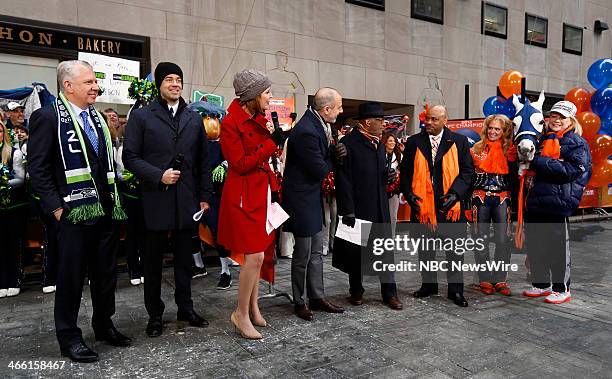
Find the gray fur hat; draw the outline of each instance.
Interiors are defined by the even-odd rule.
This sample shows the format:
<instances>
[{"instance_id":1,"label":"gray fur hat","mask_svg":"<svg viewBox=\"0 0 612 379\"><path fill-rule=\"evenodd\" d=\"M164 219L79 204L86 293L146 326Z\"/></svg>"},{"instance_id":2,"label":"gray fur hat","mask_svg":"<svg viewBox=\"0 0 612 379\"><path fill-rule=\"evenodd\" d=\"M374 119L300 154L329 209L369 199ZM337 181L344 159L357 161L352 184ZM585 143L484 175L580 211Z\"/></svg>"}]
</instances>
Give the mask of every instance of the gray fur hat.
<instances>
[{"instance_id":1,"label":"gray fur hat","mask_svg":"<svg viewBox=\"0 0 612 379\"><path fill-rule=\"evenodd\" d=\"M252 69L246 69L239 72L234 76L233 85L236 96L240 98L240 101L245 102L254 99L268 88L271 87L271 82L265 74L259 71Z\"/></svg>"}]
</instances>

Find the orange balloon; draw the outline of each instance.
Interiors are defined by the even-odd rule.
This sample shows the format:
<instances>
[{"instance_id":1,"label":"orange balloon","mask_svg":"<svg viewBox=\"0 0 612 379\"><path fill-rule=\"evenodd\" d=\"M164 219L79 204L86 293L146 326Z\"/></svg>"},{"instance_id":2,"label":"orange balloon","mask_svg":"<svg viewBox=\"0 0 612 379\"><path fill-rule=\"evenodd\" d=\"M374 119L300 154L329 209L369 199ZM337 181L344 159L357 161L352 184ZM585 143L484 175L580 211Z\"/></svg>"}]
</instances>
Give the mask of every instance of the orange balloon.
<instances>
[{"instance_id":1,"label":"orange balloon","mask_svg":"<svg viewBox=\"0 0 612 379\"><path fill-rule=\"evenodd\" d=\"M583 129L582 137L589 141L593 139L596 135L600 128L601 122L599 116L591 112L586 111L586 112L577 113L576 117Z\"/></svg>"},{"instance_id":2,"label":"orange balloon","mask_svg":"<svg viewBox=\"0 0 612 379\"><path fill-rule=\"evenodd\" d=\"M521 79L525 77L518 71L514 70L510 70L503 74L499 81L499 87L500 91L505 98L510 98L514 94L521 94Z\"/></svg>"},{"instance_id":3,"label":"orange balloon","mask_svg":"<svg viewBox=\"0 0 612 379\"><path fill-rule=\"evenodd\" d=\"M577 108L577 113L585 112L590 110L590 103L591 93L585 89L580 87L575 87L570 90L565 96L565 100L572 102Z\"/></svg>"},{"instance_id":4,"label":"orange balloon","mask_svg":"<svg viewBox=\"0 0 612 379\"><path fill-rule=\"evenodd\" d=\"M592 175L590 180L588 186L594 188L608 186L612 181L612 160L605 160L600 162L594 163L592 169Z\"/></svg>"},{"instance_id":5,"label":"orange balloon","mask_svg":"<svg viewBox=\"0 0 612 379\"><path fill-rule=\"evenodd\" d=\"M589 143L591 151L592 161L594 163L606 160L608 156L612 155L612 137L608 135L602 134L597 134L591 142Z\"/></svg>"}]
</instances>

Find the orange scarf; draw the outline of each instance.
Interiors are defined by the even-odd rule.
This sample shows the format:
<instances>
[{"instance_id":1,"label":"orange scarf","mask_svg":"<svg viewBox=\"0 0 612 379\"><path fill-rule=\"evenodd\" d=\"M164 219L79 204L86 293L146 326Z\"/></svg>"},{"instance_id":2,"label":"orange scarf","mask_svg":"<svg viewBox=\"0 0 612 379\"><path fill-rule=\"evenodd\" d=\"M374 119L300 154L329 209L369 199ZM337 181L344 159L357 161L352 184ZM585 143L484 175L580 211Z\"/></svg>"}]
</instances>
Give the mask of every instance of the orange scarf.
<instances>
[{"instance_id":1,"label":"orange scarf","mask_svg":"<svg viewBox=\"0 0 612 379\"><path fill-rule=\"evenodd\" d=\"M508 174L509 170L506 156L504 154L501 140L492 141L486 141L484 149L485 157L481 160L475 160L475 165L483 171L492 174Z\"/></svg>"},{"instance_id":2,"label":"orange scarf","mask_svg":"<svg viewBox=\"0 0 612 379\"><path fill-rule=\"evenodd\" d=\"M542 151L541 156L548 157L555 159L560 159L560 144L559 140L568 132L575 127L571 126L566 129L562 131L556 132L548 132L545 136L542 143Z\"/></svg>"},{"instance_id":3,"label":"orange scarf","mask_svg":"<svg viewBox=\"0 0 612 379\"><path fill-rule=\"evenodd\" d=\"M420 212L418 216L419 222L423 224L437 225L434 191L428 164L427 160L421 151L417 148L414 164L414 169L412 187L412 192L423 200L421 202ZM444 156L442 163L443 188L445 195L459 173L458 154L455 143L449 150ZM460 216L460 203L458 202L447 212L446 219L453 221L457 221Z\"/></svg>"}]
</instances>

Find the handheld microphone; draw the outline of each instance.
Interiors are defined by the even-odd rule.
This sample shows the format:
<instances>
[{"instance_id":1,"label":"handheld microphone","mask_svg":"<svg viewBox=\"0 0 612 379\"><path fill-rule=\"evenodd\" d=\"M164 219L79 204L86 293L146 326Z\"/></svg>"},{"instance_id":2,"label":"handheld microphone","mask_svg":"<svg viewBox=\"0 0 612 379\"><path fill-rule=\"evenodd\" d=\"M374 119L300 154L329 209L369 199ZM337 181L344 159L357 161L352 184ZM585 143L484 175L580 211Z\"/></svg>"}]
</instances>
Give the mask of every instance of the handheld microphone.
<instances>
[{"instance_id":1,"label":"handheld microphone","mask_svg":"<svg viewBox=\"0 0 612 379\"><path fill-rule=\"evenodd\" d=\"M183 153L178 153L170 164L168 168L172 168L171 169L180 171L182 168L184 161L185 157ZM170 185L166 185L166 190L168 190L169 186Z\"/></svg>"},{"instance_id":2,"label":"handheld microphone","mask_svg":"<svg viewBox=\"0 0 612 379\"><path fill-rule=\"evenodd\" d=\"M280 129L278 117L278 113L276 111L272 111L274 112L271 112L271 116L275 131L277 131Z\"/></svg>"}]
</instances>

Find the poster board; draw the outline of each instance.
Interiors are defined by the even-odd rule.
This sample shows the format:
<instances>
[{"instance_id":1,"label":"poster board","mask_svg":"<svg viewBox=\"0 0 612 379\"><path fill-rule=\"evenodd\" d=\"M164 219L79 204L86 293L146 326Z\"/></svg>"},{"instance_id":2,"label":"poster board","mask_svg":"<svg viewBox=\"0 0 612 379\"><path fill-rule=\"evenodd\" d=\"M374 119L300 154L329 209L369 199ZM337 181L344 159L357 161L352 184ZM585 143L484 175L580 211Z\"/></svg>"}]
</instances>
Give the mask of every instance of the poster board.
<instances>
[{"instance_id":1,"label":"poster board","mask_svg":"<svg viewBox=\"0 0 612 379\"><path fill-rule=\"evenodd\" d=\"M266 118L271 120L271 112L276 111L278 114L279 123L280 127L284 130L289 130L292 126L292 121L290 117L291 113L295 112L295 101L293 97L289 98L270 98L270 106L266 113Z\"/></svg>"},{"instance_id":2,"label":"poster board","mask_svg":"<svg viewBox=\"0 0 612 379\"><path fill-rule=\"evenodd\" d=\"M140 62L136 61L83 52L78 52L78 59L85 61L91 64L95 73L99 85L104 91L102 95L98 97L96 101L105 103L116 104L133 104L136 100L128 98L128 90L132 80L140 78Z\"/></svg>"}]
</instances>

